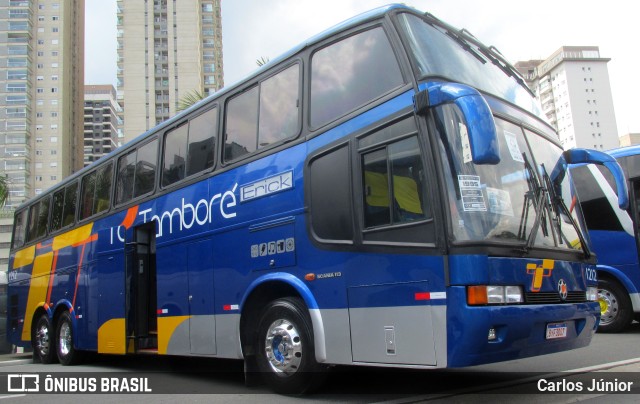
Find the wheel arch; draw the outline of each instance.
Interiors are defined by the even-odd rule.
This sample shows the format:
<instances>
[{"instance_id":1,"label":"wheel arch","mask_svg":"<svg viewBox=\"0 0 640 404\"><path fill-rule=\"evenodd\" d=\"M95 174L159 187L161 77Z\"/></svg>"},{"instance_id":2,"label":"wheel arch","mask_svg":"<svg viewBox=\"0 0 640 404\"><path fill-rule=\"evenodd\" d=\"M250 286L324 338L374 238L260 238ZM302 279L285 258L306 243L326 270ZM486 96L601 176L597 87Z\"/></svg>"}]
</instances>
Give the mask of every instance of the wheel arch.
<instances>
[{"instance_id":1,"label":"wheel arch","mask_svg":"<svg viewBox=\"0 0 640 404\"><path fill-rule=\"evenodd\" d=\"M72 324L75 332L76 326L76 318L73 312L73 308L72 303L65 299L62 299L55 304L55 309L53 310L52 317L54 326L56 326L59 318L64 311L69 311Z\"/></svg>"},{"instance_id":2,"label":"wheel arch","mask_svg":"<svg viewBox=\"0 0 640 404\"><path fill-rule=\"evenodd\" d=\"M614 267L605 265L597 265L596 268L598 275L598 279L602 278L606 278L610 280L616 281L629 293L637 293L638 291L632 282L626 274L620 270Z\"/></svg>"},{"instance_id":3,"label":"wheel arch","mask_svg":"<svg viewBox=\"0 0 640 404\"><path fill-rule=\"evenodd\" d=\"M241 303L240 336L242 353L245 357L256 354L253 344L255 340L255 326L252 330L246 325L251 324L257 324L263 307L268 303L274 300L285 297L299 297L304 301L310 317L314 341L316 361L321 362L326 361L326 352L324 327L317 302L309 289L299 278L287 273L271 273L257 279L251 283Z\"/></svg>"},{"instance_id":4,"label":"wheel arch","mask_svg":"<svg viewBox=\"0 0 640 404\"><path fill-rule=\"evenodd\" d=\"M37 326L38 319L43 315L47 315L51 323L53 320L52 315L52 311L47 304L42 304L37 306L34 312L32 317L30 334L31 342L32 347L34 343L34 332Z\"/></svg>"}]
</instances>

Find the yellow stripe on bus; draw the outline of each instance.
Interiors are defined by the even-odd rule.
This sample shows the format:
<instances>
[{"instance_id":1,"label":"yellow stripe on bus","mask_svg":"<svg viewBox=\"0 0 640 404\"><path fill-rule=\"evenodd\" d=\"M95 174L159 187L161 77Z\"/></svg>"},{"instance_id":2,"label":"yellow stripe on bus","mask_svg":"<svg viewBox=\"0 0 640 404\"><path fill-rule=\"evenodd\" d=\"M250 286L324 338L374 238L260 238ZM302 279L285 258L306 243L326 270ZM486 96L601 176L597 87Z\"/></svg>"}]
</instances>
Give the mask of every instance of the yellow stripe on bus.
<instances>
[{"instance_id":1,"label":"yellow stripe on bus","mask_svg":"<svg viewBox=\"0 0 640 404\"><path fill-rule=\"evenodd\" d=\"M98 353L115 354L126 354L126 343L125 318L117 318L106 321L98 330Z\"/></svg>"},{"instance_id":2,"label":"yellow stripe on bus","mask_svg":"<svg viewBox=\"0 0 640 404\"><path fill-rule=\"evenodd\" d=\"M160 317L157 319L158 323L158 354L167 354L169 342L174 332L179 325L191 317L192 316L175 316L173 317Z\"/></svg>"},{"instance_id":3,"label":"yellow stripe on bus","mask_svg":"<svg viewBox=\"0 0 640 404\"><path fill-rule=\"evenodd\" d=\"M22 332L22 340L27 341L31 340L31 327L35 310L39 307L47 303L46 299L49 282L49 277L54 255L52 251L35 257L32 273L31 282L28 295L24 322Z\"/></svg>"},{"instance_id":4,"label":"yellow stripe on bus","mask_svg":"<svg viewBox=\"0 0 640 404\"><path fill-rule=\"evenodd\" d=\"M53 252L79 243L83 241L88 239L91 235L92 228L93 222L78 228L70 231L60 235L54 238L52 246Z\"/></svg>"},{"instance_id":5,"label":"yellow stripe on bus","mask_svg":"<svg viewBox=\"0 0 640 404\"><path fill-rule=\"evenodd\" d=\"M23 249L15 253L12 269L17 269L29 265L33 262L35 255L35 245L30 247Z\"/></svg>"}]
</instances>

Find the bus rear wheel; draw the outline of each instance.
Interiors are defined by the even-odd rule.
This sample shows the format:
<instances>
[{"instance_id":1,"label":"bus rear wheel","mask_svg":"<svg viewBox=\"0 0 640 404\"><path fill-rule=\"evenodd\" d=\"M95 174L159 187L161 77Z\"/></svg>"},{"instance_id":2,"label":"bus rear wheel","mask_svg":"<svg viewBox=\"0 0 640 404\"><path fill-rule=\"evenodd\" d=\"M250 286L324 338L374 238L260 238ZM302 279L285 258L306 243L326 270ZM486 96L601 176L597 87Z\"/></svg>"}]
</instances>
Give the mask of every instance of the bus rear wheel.
<instances>
[{"instance_id":1,"label":"bus rear wheel","mask_svg":"<svg viewBox=\"0 0 640 404\"><path fill-rule=\"evenodd\" d=\"M47 314L43 314L36 320L36 325L33 331L33 338L32 338L35 357L43 364L50 364L54 362L55 358L55 340L53 334L52 326Z\"/></svg>"},{"instance_id":2,"label":"bus rear wheel","mask_svg":"<svg viewBox=\"0 0 640 404\"><path fill-rule=\"evenodd\" d=\"M58 359L61 364L67 366L77 364L80 360L80 352L74 348L73 328L70 313L65 311L58 318L56 330L56 351Z\"/></svg>"},{"instance_id":3,"label":"bus rear wheel","mask_svg":"<svg viewBox=\"0 0 640 404\"><path fill-rule=\"evenodd\" d=\"M605 333L614 333L619 332L626 328L631 322L633 318L633 312L630 300L625 289L616 282L608 279L600 279L598 285L598 300L600 304L601 314L601 318L598 331Z\"/></svg>"},{"instance_id":4,"label":"bus rear wheel","mask_svg":"<svg viewBox=\"0 0 640 404\"><path fill-rule=\"evenodd\" d=\"M273 301L264 308L259 322L256 342L257 350L257 364L264 380L275 392L285 394L302 394L310 391L320 386L324 379L325 368L316 362L311 322L305 305L301 299L289 297Z\"/></svg>"}]
</instances>

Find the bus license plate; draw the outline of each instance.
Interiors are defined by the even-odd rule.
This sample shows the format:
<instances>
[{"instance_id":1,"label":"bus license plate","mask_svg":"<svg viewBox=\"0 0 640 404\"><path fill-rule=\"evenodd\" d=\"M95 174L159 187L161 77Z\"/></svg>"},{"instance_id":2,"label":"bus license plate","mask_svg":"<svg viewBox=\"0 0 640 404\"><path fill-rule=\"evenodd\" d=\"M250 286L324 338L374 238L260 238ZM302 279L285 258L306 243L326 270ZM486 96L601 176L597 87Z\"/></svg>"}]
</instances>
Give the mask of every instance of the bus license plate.
<instances>
[{"instance_id":1,"label":"bus license plate","mask_svg":"<svg viewBox=\"0 0 640 404\"><path fill-rule=\"evenodd\" d=\"M548 324L546 330L546 339L552 339L565 338L567 335L567 323L555 323L553 324Z\"/></svg>"}]
</instances>

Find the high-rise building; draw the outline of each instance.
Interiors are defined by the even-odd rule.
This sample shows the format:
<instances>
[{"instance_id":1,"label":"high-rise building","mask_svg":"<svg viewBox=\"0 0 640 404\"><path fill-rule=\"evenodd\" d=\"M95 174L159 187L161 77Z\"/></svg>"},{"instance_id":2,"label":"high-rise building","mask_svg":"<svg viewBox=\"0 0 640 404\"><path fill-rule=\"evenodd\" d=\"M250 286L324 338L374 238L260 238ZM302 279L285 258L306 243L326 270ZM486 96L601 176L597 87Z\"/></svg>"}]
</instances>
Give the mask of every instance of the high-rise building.
<instances>
[{"instance_id":1,"label":"high-rise building","mask_svg":"<svg viewBox=\"0 0 640 404\"><path fill-rule=\"evenodd\" d=\"M607 66L610 59L601 57L598 46L563 46L545 60L534 60L517 62L515 66L525 77L529 86L536 94L548 119L558 132L559 138L564 148L581 147L605 150L618 147L619 141Z\"/></svg>"},{"instance_id":2,"label":"high-rise building","mask_svg":"<svg viewBox=\"0 0 640 404\"><path fill-rule=\"evenodd\" d=\"M179 100L187 94L195 91L207 95L223 87L222 37L220 0L149 0L131 1L117 0L118 67L117 74L118 100L122 108L123 131L126 142L176 114Z\"/></svg>"},{"instance_id":3,"label":"high-rise building","mask_svg":"<svg viewBox=\"0 0 640 404\"><path fill-rule=\"evenodd\" d=\"M619 140L620 138L620 146L622 147L634 145L640 145L640 133L626 133L628 134L620 135Z\"/></svg>"},{"instance_id":4,"label":"high-rise building","mask_svg":"<svg viewBox=\"0 0 640 404\"><path fill-rule=\"evenodd\" d=\"M85 85L84 94L84 165L86 166L112 151L120 145L118 130L118 114L119 108L116 98L116 91L113 85Z\"/></svg>"},{"instance_id":5,"label":"high-rise building","mask_svg":"<svg viewBox=\"0 0 640 404\"><path fill-rule=\"evenodd\" d=\"M84 56L84 0L0 0L0 174L8 177L9 196L7 207L14 207L58 182L75 170L82 167L82 143Z\"/></svg>"}]
</instances>

